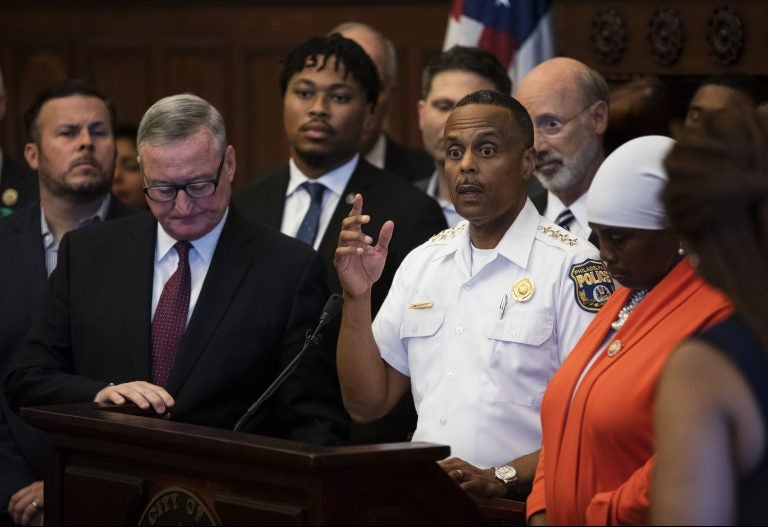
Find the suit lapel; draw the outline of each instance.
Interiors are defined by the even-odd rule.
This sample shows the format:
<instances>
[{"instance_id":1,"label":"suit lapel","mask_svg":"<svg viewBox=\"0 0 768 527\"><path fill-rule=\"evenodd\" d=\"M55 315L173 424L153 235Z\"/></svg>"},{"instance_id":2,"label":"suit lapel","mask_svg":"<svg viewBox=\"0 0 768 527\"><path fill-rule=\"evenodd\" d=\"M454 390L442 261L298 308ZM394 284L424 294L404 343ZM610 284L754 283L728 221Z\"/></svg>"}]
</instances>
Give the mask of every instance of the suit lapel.
<instances>
[{"instance_id":1,"label":"suit lapel","mask_svg":"<svg viewBox=\"0 0 768 527\"><path fill-rule=\"evenodd\" d=\"M347 197L360 193L365 197L368 193L368 189L375 183L375 175L373 167L365 159L360 158L355 169L346 186L342 194L321 242L317 251L322 255L324 261L328 262L332 261L337 247L343 219L348 215L351 208L351 204L347 202ZM362 209L365 211L365 202Z\"/></svg>"},{"instance_id":2,"label":"suit lapel","mask_svg":"<svg viewBox=\"0 0 768 527\"><path fill-rule=\"evenodd\" d=\"M116 266L120 270L116 275L121 277L120 284L120 302L123 313L123 335L125 339L125 347L131 358L136 379L150 379L150 366L151 346L150 342L152 293L156 232L156 222L150 213L142 213L142 218L130 227L124 241L118 244Z\"/></svg>"},{"instance_id":3,"label":"suit lapel","mask_svg":"<svg viewBox=\"0 0 768 527\"><path fill-rule=\"evenodd\" d=\"M232 301L237 295L238 288L251 265L253 253L246 249L253 235L245 228L244 219L230 206L230 211L216 248L193 313L184 336L181 349L169 381L168 389L173 395L178 392L194 367L203 351L208 348L210 340L219 327Z\"/></svg>"}]
</instances>

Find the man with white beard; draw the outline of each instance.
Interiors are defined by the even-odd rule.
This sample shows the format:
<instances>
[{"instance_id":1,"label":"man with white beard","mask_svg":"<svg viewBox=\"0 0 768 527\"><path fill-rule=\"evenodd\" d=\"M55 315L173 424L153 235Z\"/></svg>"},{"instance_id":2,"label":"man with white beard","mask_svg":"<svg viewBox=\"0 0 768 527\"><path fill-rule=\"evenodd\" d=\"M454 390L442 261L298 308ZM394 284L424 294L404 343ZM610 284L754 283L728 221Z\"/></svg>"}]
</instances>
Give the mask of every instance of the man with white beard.
<instances>
[{"instance_id":1,"label":"man with white beard","mask_svg":"<svg viewBox=\"0 0 768 527\"><path fill-rule=\"evenodd\" d=\"M579 61L564 57L557 57L541 63L524 77L517 88L516 97L528 110L534 125L534 145L537 153L534 174L547 191L532 199L541 215L579 236L597 245L597 239L587 224L586 211L587 192L598 168L604 159L603 136L608 125L609 91L606 81L600 74Z\"/></svg>"}]
</instances>

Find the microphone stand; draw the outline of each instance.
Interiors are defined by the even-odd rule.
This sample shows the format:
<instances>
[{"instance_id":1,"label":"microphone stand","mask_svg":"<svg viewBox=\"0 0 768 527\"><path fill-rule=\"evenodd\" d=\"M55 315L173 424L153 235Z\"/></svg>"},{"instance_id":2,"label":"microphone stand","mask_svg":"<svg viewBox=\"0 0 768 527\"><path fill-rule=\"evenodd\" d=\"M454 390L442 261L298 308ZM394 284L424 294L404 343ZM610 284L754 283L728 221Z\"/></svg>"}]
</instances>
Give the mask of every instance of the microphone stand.
<instances>
[{"instance_id":1,"label":"microphone stand","mask_svg":"<svg viewBox=\"0 0 768 527\"><path fill-rule=\"evenodd\" d=\"M323 313L317 326L314 330L307 330L305 341L301 349L298 353L278 376L262 394L237 421L233 429L236 432L242 430L241 429L255 413L259 408L277 389L296 368L302 356L310 346L319 344L322 338L320 332L338 311L338 307L335 312L330 314L326 308ZM334 301L339 302L340 307L340 295L336 294L329 299L328 304Z\"/></svg>"}]
</instances>

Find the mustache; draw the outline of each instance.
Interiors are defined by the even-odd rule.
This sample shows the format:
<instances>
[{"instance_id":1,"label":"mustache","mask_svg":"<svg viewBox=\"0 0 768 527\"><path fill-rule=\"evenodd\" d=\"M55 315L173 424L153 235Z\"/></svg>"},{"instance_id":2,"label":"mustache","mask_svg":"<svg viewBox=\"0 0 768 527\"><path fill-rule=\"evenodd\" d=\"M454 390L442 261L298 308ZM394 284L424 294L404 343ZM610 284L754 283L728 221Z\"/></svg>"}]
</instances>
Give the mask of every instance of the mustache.
<instances>
[{"instance_id":1,"label":"mustache","mask_svg":"<svg viewBox=\"0 0 768 527\"><path fill-rule=\"evenodd\" d=\"M539 165L551 162L559 162L563 161L554 155L549 151L537 151L536 158L536 164Z\"/></svg>"},{"instance_id":2,"label":"mustache","mask_svg":"<svg viewBox=\"0 0 768 527\"><path fill-rule=\"evenodd\" d=\"M483 184L480 180L465 176L462 176L459 180L456 185L457 192L461 187L475 187L481 190L485 188Z\"/></svg>"},{"instance_id":3,"label":"mustache","mask_svg":"<svg viewBox=\"0 0 768 527\"><path fill-rule=\"evenodd\" d=\"M314 119L300 126L300 131L317 130L321 130L326 133L331 134L336 134L335 129L326 122L322 120L318 119Z\"/></svg>"},{"instance_id":4,"label":"mustache","mask_svg":"<svg viewBox=\"0 0 768 527\"><path fill-rule=\"evenodd\" d=\"M70 163L69 168L72 169L78 166L85 165L93 166L101 171L102 167L100 163L93 155L87 155L79 157Z\"/></svg>"}]
</instances>

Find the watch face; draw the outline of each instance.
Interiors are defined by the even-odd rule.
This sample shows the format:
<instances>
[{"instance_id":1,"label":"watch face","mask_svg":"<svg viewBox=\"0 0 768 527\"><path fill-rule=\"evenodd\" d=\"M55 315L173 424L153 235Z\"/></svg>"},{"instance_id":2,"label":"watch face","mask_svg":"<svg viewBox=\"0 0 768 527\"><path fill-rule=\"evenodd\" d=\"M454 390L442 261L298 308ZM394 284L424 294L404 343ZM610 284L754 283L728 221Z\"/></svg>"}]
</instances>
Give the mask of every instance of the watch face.
<instances>
[{"instance_id":1,"label":"watch face","mask_svg":"<svg viewBox=\"0 0 768 527\"><path fill-rule=\"evenodd\" d=\"M517 475L516 470L510 466L506 465L497 468L495 472L496 477L507 483L511 482L512 480L516 479Z\"/></svg>"}]
</instances>

